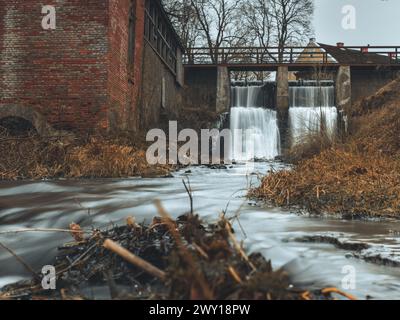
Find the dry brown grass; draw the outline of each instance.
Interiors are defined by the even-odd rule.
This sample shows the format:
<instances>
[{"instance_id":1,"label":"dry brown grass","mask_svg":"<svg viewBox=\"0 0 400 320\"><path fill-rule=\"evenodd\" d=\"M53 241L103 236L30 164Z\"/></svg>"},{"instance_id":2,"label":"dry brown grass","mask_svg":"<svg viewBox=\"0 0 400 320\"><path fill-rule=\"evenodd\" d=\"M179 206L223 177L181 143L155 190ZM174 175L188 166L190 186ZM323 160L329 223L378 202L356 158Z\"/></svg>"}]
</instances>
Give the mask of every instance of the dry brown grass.
<instances>
[{"instance_id":1,"label":"dry brown grass","mask_svg":"<svg viewBox=\"0 0 400 320\"><path fill-rule=\"evenodd\" d=\"M318 147L313 148L315 155L309 152L298 153L300 160L293 170L288 170L274 173L264 177L260 187L250 191L249 196L268 201L278 206L287 207L296 206L318 214L324 213L337 214L353 217L368 216L399 216L400 210L400 92L393 93L392 90L397 90L400 81L396 80L380 91L374 96L364 100L368 102L367 108L351 119L355 129L346 142L333 146L318 153Z\"/></svg>"},{"instance_id":2,"label":"dry brown grass","mask_svg":"<svg viewBox=\"0 0 400 320\"><path fill-rule=\"evenodd\" d=\"M294 170L287 170L274 173L263 178L260 188L250 190L250 196L270 201L275 205L283 207L298 206L312 213L322 213L339 214L345 216L394 216L400 212L400 161L396 161L389 157L376 153L367 155L358 151L354 146L348 150L341 148L330 149L313 158L299 163Z\"/></svg>"},{"instance_id":3,"label":"dry brown grass","mask_svg":"<svg viewBox=\"0 0 400 320\"><path fill-rule=\"evenodd\" d=\"M290 149L286 150L284 157L285 161L290 162L288 163L296 164L303 160L312 158L317 155L323 151L333 147L336 143L336 137L333 137L325 130L315 132L311 131L306 134L302 136L298 143L294 144Z\"/></svg>"},{"instance_id":4,"label":"dry brown grass","mask_svg":"<svg viewBox=\"0 0 400 320\"><path fill-rule=\"evenodd\" d=\"M384 108L378 109L361 117L354 118L353 122L357 130L352 134L352 140L356 141L360 148L367 153L377 151L387 155L394 156L400 152L400 99L398 104L392 104Z\"/></svg>"},{"instance_id":5,"label":"dry brown grass","mask_svg":"<svg viewBox=\"0 0 400 320\"><path fill-rule=\"evenodd\" d=\"M147 164L145 152L142 148L127 144L126 139L110 139L102 137L92 137L85 141L68 138L58 138L44 139L34 136L20 138L3 136L0 140L0 180L58 178L62 177L71 178L118 178L123 177L160 175L167 174L169 170L168 166L162 166L154 167Z\"/></svg>"},{"instance_id":6,"label":"dry brown grass","mask_svg":"<svg viewBox=\"0 0 400 320\"><path fill-rule=\"evenodd\" d=\"M65 160L69 167L67 176L76 178L85 177L124 177L141 174L148 168L145 151L137 150L131 146L121 145L111 142L105 142L94 138L87 144L80 146L73 147L67 155Z\"/></svg>"},{"instance_id":7,"label":"dry brown grass","mask_svg":"<svg viewBox=\"0 0 400 320\"><path fill-rule=\"evenodd\" d=\"M331 132L331 128L328 128L326 116L321 110L318 115L317 121L319 125L313 124L306 128L300 137L295 137L297 138L290 137L289 142L290 147L284 151L283 156L284 160L289 163L296 164L302 160L309 159L330 148L336 145L339 139L338 132ZM304 119L299 119L305 124L308 122Z\"/></svg>"}]
</instances>

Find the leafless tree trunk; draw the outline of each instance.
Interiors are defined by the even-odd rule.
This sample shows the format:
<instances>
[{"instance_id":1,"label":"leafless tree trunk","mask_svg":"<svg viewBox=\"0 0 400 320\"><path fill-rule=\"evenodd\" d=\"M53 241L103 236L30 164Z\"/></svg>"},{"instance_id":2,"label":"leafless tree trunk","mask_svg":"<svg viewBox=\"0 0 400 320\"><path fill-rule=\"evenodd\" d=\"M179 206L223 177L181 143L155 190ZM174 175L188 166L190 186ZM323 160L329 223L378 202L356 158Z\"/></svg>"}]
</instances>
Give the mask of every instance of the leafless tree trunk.
<instances>
[{"instance_id":1,"label":"leafless tree trunk","mask_svg":"<svg viewBox=\"0 0 400 320\"><path fill-rule=\"evenodd\" d=\"M312 0L270 0L271 12L273 27L276 33L276 38L279 49L279 56L278 61L283 63L284 57L284 53L283 51L285 46L299 44L309 37L311 31L311 21L314 10L314 5Z\"/></svg>"},{"instance_id":2,"label":"leafless tree trunk","mask_svg":"<svg viewBox=\"0 0 400 320\"><path fill-rule=\"evenodd\" d=\"M163 2L167 12L182 42L185 47L186 53L190 63L194 62L193 52L193 48L198 45L202 35L199 27L199 23L196 12L191 4L189 0L164 0Z\"/></svg>"},{"instance_id":3,"label":"leafless tree trunk","mask_svg":"<svg viewBox=\"0 0 400 320\"><path fill-rule=\"evenodd\" d=\"M253 37L255 43L265 48L272 46L278 46L278 52L273 54L266 52L275 62L283 62L285 56L284 47L290 45L295 45L303 43L310 35L312 31L311 22L314 10L313 0L246 0L242 6L245 17L244 19L246 28Z\"/></svg>"},{"instance_id":4,"label":"leafless tree trunk","mask_svg":"<svg viewBox=\"0 0 400 320\"><path fill-rule=\"evenodd\" d=\"M232 46L232 44L240 42L240 33L235 33L237 25L236 24L240 0L189 0L195 11L205 43L208 47L211 59L214 64L225 61L228 57L219 50L222 46Z\"/></svg>"}]
</instances>

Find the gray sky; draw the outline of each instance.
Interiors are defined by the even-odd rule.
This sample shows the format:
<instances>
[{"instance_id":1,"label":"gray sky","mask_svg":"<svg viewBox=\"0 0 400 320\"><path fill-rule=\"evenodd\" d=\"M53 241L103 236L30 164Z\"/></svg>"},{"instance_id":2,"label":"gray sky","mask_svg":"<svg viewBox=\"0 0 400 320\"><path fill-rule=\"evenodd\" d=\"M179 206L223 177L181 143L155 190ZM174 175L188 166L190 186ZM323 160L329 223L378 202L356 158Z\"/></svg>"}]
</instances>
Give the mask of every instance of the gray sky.
<instances>
[{"instance_id":1,"label":"gray sky","mask_svg":"<svg viewBox=\"0 0 400 320\"><path fill-rule=\"evenodd\" d=\"M400 0L315 0L315 4L316 8L314 22L314 28L316 36L318 42L330 44L335 44L338 42L343 42L347 45L400 45ZM351 5L355 8L356 18L356 29L345 30L342 26L342 19L346 16L342 12L342 8L347 5Z\"/></svg>"}]
</instances>

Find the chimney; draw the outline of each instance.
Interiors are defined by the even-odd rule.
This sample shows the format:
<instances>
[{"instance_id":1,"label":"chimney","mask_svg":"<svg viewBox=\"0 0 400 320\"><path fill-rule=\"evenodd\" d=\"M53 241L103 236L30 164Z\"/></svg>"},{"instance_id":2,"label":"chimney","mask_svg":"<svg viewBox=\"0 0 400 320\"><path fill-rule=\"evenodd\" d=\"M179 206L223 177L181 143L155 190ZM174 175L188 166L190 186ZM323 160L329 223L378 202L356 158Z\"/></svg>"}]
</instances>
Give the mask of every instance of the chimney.
<instances>
[{"instance_id":1,"label":"chimney","mask_svg":"<svg viewBox=\"0 0 400 320\"><path fill-rule=\"evenodd\" d=\"M341 48L344 47L344 43L342 42L338 42L337 45L337 47Z\"/></svg>"},{"instance_id":2,"label":"chimney","mask_svg":"<svg viewBox=\"0 0 400 320\"><path fill-rule=\"evenodd\" d=\"M316 42L316 38L314 37L312 38L310 38L310 43L315 43Z\"/></svg>"}]
</instances>

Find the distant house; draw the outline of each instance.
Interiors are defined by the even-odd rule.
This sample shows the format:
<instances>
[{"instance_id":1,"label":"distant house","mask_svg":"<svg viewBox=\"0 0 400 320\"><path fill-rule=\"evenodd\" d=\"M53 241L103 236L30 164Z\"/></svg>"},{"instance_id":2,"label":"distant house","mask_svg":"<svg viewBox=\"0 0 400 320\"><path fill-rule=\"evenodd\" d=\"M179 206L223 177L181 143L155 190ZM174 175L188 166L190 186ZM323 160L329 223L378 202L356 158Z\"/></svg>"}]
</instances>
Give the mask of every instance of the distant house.
<instances>
[{"instance_id":1,"label":"distant house","mask_svg":"<svg viewBox=\"0 0 400 320\"><path fill-rule=\"evenodd\" d=\"M2 1L0 8L0 124L14 123L31 123L39 133L46 135L56 130L68 130L93 132L99 130L108 131L130 130L135 131L158 125L162 113L176 113L176 101L183 85L182 46L165 12L160 0L98 0L52 1L56 22L52 28L43 28L50 10L37 0L26 0L22 1Z\"/></svg>"},{"instance_id":2,"label":"distant house","mask_svg":"<svg viewBox=\"0 0 400 320\"><path fill-rule=\"evenodd\" d=\"M368 95L373 93L392 80L398 75L397 70L391 69L389 66L396 63L395 59L397 55L383 54L371 51L368 45L362 48L353 49L345 46L340 42L336 45L329 45L321 43L317 43L315 39L311 39L307 47L299 56L296 61L298 63L316 63L315 69L311 71L300 71L292 73L291 80L326 80L337 81L337 75L336 71L328 69L327 64L319 69L318 64L327 60L327 63L338 64L342 66L352 66L350 73L351 85L351 97L354 102ZM372 67L367 67L369 63Z\"/></svg>"},{"instance_id":3,"label":"distant house","mask_svg":"<svg viewBox=\"0 0 400 320\"><path fill-rule=\"evenodd\" d=\"M383 64L381 65L393 63L393 61L391 61L392 57L372 52L369 51L369 46L365 46L362 50L354 50L350 48L346 48L343 43L339 43L335 46L320 43L319 46L332 57L334 58L336 62L344 65L349 64L355 65L360 64L377 64L375 65Z\"/></svg>"},{"instance_id":4,"label":"distant house","mask_svg":"<svg viewBox=\"0 0 400 320\"><path fill-rule=\"evenodd\" d=\"M330 55L327 55L325 50L317 43L315 38L311 38L307 46L297 58L294 63L303 64L317 64L315 65L326 63L334 63L338 62ZM333 75L327 72L321 73L321 70L316 69L311 72L307 71L291 72L290 79L288 80L333 80Z\"/></svg>"},{"instance_id":5,"label":"distant house","mask_svg":"<svg viewBox=\"0 0 400 320\"><path fill-rule=\"evenodd\" d=\"M331 57L333 56L328 55L327 57L326 52L318 43L317 43L315 38L311 38L309 43L305 49L303 51L297 58L295 62L298 63L334 63L337 61Z\"/></svg>"}]
</instances>

